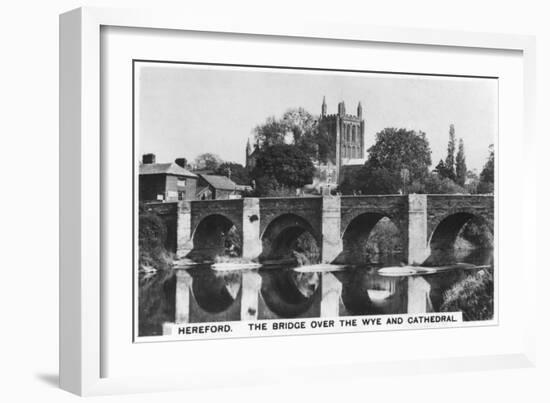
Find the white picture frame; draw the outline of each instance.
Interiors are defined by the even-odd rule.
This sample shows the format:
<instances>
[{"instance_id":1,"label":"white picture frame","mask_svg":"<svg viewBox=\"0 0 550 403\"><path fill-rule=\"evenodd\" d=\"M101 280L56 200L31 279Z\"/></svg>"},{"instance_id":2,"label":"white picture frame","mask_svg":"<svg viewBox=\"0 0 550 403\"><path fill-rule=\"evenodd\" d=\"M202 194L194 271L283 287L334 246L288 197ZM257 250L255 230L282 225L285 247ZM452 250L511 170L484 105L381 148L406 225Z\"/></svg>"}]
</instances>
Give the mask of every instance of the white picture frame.
<instances>
[{"instance_id":1,"label":"white picture frame","mask_svg":"<svg viewBox=\"0 0 550 403\"><path fill-rule=\"evenodd\" d=\"M102 327L102 317L108 314L101 277L105 246L102 242L102 182L105 174L102 161L101 48L101 27L128 27L146 29L212 32L278 38L338 40L342 43L373 42L384 44L475 49L478 53L493 50L521 52L523 72L523 133L521 137L524 162L531 161L535 148L534 117L535 87L535 40L530 36L374 27L322 22L305 22L299 25L266 19L232 18L223 20L211 20L194 16L147 10L114 10L98 8L81 8L61 15L60 24L60 386L76 394L87 395L153 391L226 385L246 385L270 380L288 381L297 376L313 379L334 379L336 373L340 377L386 373L396 374L528 366L534 365L535 311L535 292L530 292L522 303L525 314L515 327L526 336L521 346L498 354L402 360L394 359L383 362L370 362L359 355L351 362L335 364L329 360L308 368L307 374L296 364L285 366L283 361L259 364L263 372L248 373L244 363L236 366L230 377L223 369L209 373L203 368L192 375L171 373L155 376L135 376L129 375L104 376L104 358L109 355ZM523 191L518 202L522 207L521 237L535 233L536 218L535 199ZM523 277L536 277L534 242L522 242L521 249ZM535 176L525 177L524 189L535 188ZM245 341L235 341L232 346L246 356ZM275 339L264 338L249 343L276 343ZM148 343L148 348L154 352L155 343Z\"/></svg>"}]
</instances>

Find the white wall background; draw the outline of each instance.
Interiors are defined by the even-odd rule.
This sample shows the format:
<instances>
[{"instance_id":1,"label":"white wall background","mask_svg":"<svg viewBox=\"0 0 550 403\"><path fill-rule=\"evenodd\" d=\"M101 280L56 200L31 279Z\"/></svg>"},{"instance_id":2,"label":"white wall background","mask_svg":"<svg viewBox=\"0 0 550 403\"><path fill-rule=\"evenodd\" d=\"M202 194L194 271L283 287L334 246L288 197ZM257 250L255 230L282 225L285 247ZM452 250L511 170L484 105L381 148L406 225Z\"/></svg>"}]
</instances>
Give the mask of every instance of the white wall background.
<instances>
[{"instance_id":1,"label":"white wall background","mask_svg":"<svg viewBox=\"0 0 550 403\"><path fill-rule=\"evenodd\" d=\"M77 400L74 396L57 389L58 325L58 78L58 14L81 5L93 5L115 7L154 7L185 6L186 11L231 16L232 12L271 16L275 19L292 19L315 18L368 24L531 34L537 35L539 159L530 166L517 166L526 173L539 172L539 203L543 208L549 193L543 186L546 182L546 165L550 134L544 121L550 109L550 26L544 1L496 1L466 0L451 2L423 0L409 1L300 1L272 0L268 2L238 1L149 1L136 0L88 1L57 0L53 1L15 0L3 2L0 11L0 159L2 191L0 199L2 268L0 280L0 400L7 402L24 401L64 402ZM541 295L550 277L541 266L540 291L541 318L538 341L539 366L535 369L388 378L354 379L344 384L310 384L287 389L284 385L254 388L95 398L104 401L152 402L161 400L267 402L281 401L386 401L461 402L466 401L548 401L550 392L547 388L550 377L549 325L548 302ZM549 224L547 212L539 211L539 251L546 246L543 228Z\"/></svg>"}]
</instances>

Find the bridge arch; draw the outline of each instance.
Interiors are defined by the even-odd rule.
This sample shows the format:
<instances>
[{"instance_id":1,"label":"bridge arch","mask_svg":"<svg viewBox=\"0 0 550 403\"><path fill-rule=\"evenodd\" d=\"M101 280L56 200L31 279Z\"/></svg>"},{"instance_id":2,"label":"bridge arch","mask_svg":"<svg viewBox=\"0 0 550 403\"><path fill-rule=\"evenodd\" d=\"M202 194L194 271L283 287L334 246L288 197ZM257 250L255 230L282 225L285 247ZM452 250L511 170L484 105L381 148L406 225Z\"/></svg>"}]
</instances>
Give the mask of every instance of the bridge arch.
<instances>
[{"instance_id":1,"label":"bridge arch","mask_svg":"<svg viewBox=\"0 0 550 403\"><path fill-rule=\"evenodd\" d=\"M195 227L191 237L193 246L190 257L201 260L208 260L220 256L241 256L242 250L242 231L240 225L226 215L218 213L214 213L206 216L201 219Z\"/></svg>"},{"instance_id":2,"label":"bridge arch","mask_svg":"<svg viewBox=\"0 0 550 403\"><path fill-rule=\"evenodd\" d=\"M490 236L493 237L493 226L488 216L477 212L466 210L454 210L441 217L431 225L432 229L428 239L428 245L432 253L438 253L453 250L456 242L461 232L469 223L476 224L480 227L484 226L489 229ZM474 247L484 247L487 245L477 244Z\"/></svg>"},{"instance_id":3,"label":"bridge arch","mask_svg":"<svg viewBox=\"0 0 550 403\"><path fill-rule=\"evenodd\" d=\"M342 231L343 261L351 263L359 263L374 262L382 255L397 252L402 252L406 244L405 232L402 229L402 224L401 220L397 218L380 211L370 211L361 213L352 218ZM371 237L376 227L386 232L383 242L377 243Z\"/></svg>"},{"instance_id":4,"label":"bridge arch","mask_svg":"<svg viewBox=\"0 0 550 403\"><path fill-rule=\"evenodd\" d=\"M295 250L305 253L311 259L315 260L319 258L322 237L320 233L314 229L313 225L305 218L299 215L291 213L284 213L272 219L261 234L262 248L262 258L277 258L292 257L292 251ZM311 249L302 251L304 245Z\"/></svg>"}]
</instances>

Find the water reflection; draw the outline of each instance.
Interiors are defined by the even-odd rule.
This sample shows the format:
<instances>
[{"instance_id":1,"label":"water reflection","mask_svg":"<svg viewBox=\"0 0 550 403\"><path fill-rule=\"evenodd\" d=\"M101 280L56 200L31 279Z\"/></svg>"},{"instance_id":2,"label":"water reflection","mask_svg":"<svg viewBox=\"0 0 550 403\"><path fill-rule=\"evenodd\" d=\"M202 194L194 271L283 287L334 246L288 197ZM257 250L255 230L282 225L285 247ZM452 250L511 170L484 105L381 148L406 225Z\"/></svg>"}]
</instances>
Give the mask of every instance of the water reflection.
<instances>
[{"instance_id":1,"label":"water reflection","mask_svg":"<svg viewBox=\"0 0 550 403\"><path fill-rule=\"evenodd\" d=\"M209 265L197 265L189 269L188 273L192 276L193 280L192 286L193 294L201 308L209 312L215 313L223 311L233 304L238 295L239 291L241 287L242 273L237 271L223 272L212 270Z\"/></svg>"},{"instance_id":2,"label":"water reflection","mask_svg":"<svg viewBox=\"0 0 550 403\"><path fill-rule=\"evenodd\" d=\"M333 273L342 284L342 315L359 315L405 313L409 312L420 303L427 311L439 311L443 303L445 293L460 281L477 271L470 267L452 268L446 270L408 276L385 276L378 273L380 267L399 266L403 260L401 255L380 256L376 263L349 266L343 271ZM321 275L315 272L303 273L292 269L298 265L287 262L283 264L270 264L258 269L262 279L261 299L259 319L291 318L298 317L314 317L319 315L317 307L321 297ZM173 273L149 273L141 276L139 289L140 335L158 334L164 321L173 320L173 305L175 298L175 281ZM222 272L212 270L209 264L189 267L188 272L193 279L192 292L199 306L207 312L217 313L226 310L238 299L242 281L242 273L238 271ZM424 265L436 267L458 263L469 263L475 265L488 265L492 272L493 258L493 250L434 252Z\"/></svg>"},{"instance_id":3,"label":"water reflection","mask_svg":"<svg viewBox=\"0 0 550 403\"><path fill-rule=\"evenodd\" d=\"M403 299L406 294L406 279L403 277L390 277L382 276L377 273L377 267L370 267L365 265L352 268L346 272L340 273L337 276L343 285L342 290L342 300L346 308L349 315L383 314L388 313L406 313L406 300Z\"/></svg>"},{"instance_id":4,"label":"water reflection","mask_svg":"<svg viewBox=\"0 0 550 403\"><path fill-rule=\"evenodd\" d=\"M280 317L289 318L293 318L305 314L312 306L314 302L316 294L320 287L320 277L318 273L298 273L293 270L294 265L283 267L271 267L267 269L261 269L260 273L262 280L261 296L268 309L265 313L269 318L269 310Z\"/></svg>"}]
</instances>

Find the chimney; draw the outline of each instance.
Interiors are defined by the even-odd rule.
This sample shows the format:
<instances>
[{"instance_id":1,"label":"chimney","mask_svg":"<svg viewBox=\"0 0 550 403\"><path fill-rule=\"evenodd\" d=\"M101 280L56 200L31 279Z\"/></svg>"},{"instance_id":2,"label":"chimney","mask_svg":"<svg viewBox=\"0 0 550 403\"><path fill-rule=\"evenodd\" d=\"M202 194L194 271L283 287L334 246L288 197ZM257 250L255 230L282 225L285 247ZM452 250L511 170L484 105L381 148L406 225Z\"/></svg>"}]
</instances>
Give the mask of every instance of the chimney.
<instances>
[{"instance_id":1,"label":"chimney","mask_svg":"<svg viewBox=\"0 0 550 403\"><path fill-rule=\"evenodd\" d=\"M175 163L179 166L185 169L186 169L187 165L187 159L185 158L177 158L176 160L175 158Z\"/></svg>"},{"instance_id":2,"label":"chimney","mask_svg":"<svg viewBox=\"0 0 550 403\"><path fill-rule=\"evenodd\" d=\"M142 157L142 163L145 164L154 164L156 163L156 159L155 154L150 153L148 154L144 154Z\"/></svg>"}]
</instances>

